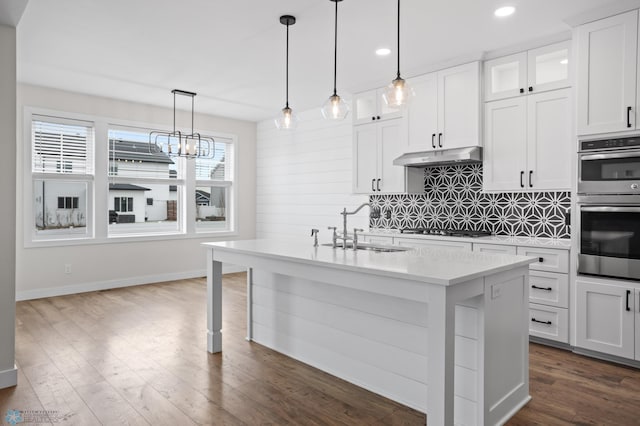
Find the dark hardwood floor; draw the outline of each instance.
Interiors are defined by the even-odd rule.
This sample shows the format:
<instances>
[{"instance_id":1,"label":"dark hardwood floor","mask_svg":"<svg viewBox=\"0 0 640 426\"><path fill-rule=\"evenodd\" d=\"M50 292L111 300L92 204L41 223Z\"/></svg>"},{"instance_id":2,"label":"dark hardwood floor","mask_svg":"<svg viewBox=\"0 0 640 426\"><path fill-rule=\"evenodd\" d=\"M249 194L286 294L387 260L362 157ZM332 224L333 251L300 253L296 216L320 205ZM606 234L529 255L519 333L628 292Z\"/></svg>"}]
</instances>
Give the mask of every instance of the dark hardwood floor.
<instances>
[{"instance_id":1,"label":"dark hardwood floor","mask_svg":"<svg viewBox=\"0 0 640 426\"><path fill-rule=\"evenodd\" d=\"M203 278L21 302L17 304L16 358L19 369L19 386L0 391L0 424L9 409L22 410L25 423L38 419L41 424L128 424L175 425L202 424L390 425L419 425L425 422L424 415L256 344L245 341L245 274L232 274L224 277L223 353L213 355L206 353L206 284ZM510 421L508 425L640 425L640 370L591 359L553 348L530 344L531 402Z\"/></svg>"}]
</instances>

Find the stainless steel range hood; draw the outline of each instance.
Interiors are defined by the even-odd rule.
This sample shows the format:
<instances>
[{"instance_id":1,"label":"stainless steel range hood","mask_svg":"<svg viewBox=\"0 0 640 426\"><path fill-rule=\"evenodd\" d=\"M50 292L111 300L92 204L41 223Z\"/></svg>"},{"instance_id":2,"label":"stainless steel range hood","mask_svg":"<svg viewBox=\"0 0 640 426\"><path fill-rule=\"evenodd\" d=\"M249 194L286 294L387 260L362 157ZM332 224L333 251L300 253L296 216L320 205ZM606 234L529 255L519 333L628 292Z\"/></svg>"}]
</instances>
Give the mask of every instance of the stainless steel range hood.
<instances>
[{"instance_id":1,"label":"stainless steel range hood","mask_svg":"<svg viewBox=\"0 0 640 426\"><path fill-rule=\"evenodd\" d=\"M393 161L393 165L398 165L410 167L424 167L436 165L462 164L469 163L478 163L482 161L482 149L479 147L466 147L468 148L444 149L446 150L408 153L404 154Z\"/></svg>"}]
</instances>

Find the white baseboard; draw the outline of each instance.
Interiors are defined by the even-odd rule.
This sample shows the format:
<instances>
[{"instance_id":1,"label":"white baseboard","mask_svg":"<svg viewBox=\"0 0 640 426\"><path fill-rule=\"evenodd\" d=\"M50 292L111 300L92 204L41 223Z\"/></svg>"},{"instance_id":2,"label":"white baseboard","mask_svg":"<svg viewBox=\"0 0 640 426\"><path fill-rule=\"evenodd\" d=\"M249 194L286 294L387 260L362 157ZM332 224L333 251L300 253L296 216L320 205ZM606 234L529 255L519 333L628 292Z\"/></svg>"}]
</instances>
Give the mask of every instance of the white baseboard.
<instances>
[{"instance_id":1,"label":"white baseboard","mask_svg":"<svg viewBox=\"0 0 640 426\"><path fill-rule=\"evenodd\" d=\"M100 281L66 286L20 291L16 291L16 301L20 301L73 294L86 292L103 290L162 282L185 279L202 277L206 276L206 269L201 270L187 271L175 273L152 275L134 277L112 280ZM223 274L241 272L247 270L245 268L229 264L223 264Z\"/></svg>"},{"instance_id":2,"label":"white baseboard","mask_svg":"<svg viewBox=\"0 0 640 426\"><path fill-rule=\"evenodd\" d=\"M17 369L14 365L14 368L8 370L0 371L0 389L16 386L17 384Z\"/></svg>"}]
</instances>

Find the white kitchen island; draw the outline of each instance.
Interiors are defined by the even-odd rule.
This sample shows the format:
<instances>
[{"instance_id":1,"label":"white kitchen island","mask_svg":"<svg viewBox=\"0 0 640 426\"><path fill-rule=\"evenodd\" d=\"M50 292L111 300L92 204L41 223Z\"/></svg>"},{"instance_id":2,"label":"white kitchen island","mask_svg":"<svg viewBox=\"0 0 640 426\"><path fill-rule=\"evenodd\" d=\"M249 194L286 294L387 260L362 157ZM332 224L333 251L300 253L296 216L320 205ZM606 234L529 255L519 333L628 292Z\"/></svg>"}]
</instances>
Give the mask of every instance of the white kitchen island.
<instances>
[{"instance_id":1,"label":"white kitchen island","mask_svg":"<svg viewBox=\"0 0 640 426\"><path fill-rule=\"evenodd\" d=\"M380 252L313 246L307 241L246 240L203 244L208 249L207 310L209 352L220 352L222 348L222 262L247 266L247 338L391 399L426 413L428 425L501 425L529 401L528 357L528 264L536 260L528 257L430 249L418 249L402 252Z\"/></svg>"}]
</instances>

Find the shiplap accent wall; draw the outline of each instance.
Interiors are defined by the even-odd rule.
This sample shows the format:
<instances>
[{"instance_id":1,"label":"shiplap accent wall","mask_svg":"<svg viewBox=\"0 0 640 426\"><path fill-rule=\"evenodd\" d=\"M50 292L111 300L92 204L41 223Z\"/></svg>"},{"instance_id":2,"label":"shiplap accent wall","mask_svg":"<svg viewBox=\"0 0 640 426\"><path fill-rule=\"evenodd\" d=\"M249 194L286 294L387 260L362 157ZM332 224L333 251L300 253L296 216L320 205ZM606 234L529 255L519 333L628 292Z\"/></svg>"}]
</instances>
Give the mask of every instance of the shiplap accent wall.
<instances>
[{"instance_id":1,"label":"shiplap accent wall","mask_svg":"<svg viewBox=\"0 0 640 426\"><path fill-rule=\"evenodd\" d=\"M315 228L320 230L320 242L330 242L329 226L343 227L340 213L345 206L350 212L361 204L369 201L367 195L352 195L352 123L350 117L341 122L332 122L322 119L319 109L301 113L299 127L293 131L278 131L272 120L261 121L257 127L257 167L256 234L257 238L310 238L310 229ZM349 232L355 227L367 230L369 226L369 208L364 208L357 215L348 218Z\"/></svg>"}]
</instances>

